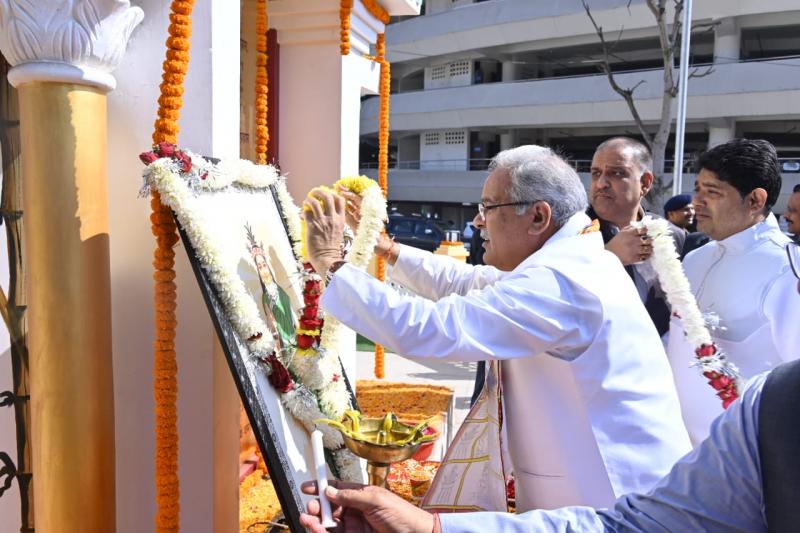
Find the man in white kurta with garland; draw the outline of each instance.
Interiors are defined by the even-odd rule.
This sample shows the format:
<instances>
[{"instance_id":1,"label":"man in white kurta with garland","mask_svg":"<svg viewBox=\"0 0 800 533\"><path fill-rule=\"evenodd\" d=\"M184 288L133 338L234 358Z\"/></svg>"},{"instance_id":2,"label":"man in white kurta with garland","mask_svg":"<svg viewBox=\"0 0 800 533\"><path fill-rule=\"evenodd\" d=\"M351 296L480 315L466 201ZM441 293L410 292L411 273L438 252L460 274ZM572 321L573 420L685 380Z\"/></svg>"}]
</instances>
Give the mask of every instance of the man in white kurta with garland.
<instances>
[{"instance_id":1,"label":"man in white kurta with garland","mask_svg":"<svg viewBox=\"0 0 800 533\"><path fill-rule=\"evenodd\" d=\"M736 139L711 149L699 158L694 200L698 229L714 240L686 256L683 265L700 310L718 325L710 330L716 344L739 369L742 377L746 380L783 362L796 359L800 353L800 299L795 291L785 289L797 284L789 263L786 247L791 240L780 231L771 209L777 200L781 187L781 176L776 150L770 143L760 140ZM691 364L695 356L694 351L685 341L679 319L672 317L668 353L679 392L684 420L695 445L707 437L712 420L722 412L722 405L705 379Z\"/></svg>"},{"instance_id":2,"label":"man in white kurta with garland","mask_svg":"<svg viewBox=\"0 0 800 533\"><path fill-rule=\"evenodd\" d=\"M421 296L404 296L342 261L339 248L344 220L344 200L318 188L307 199L308 253L315 268L329 280L321 302L323 309L355 330L401 355L463 361L500 360L509 449L516 481L518 510L576 505L608 506L625 491L646 490L690 449L670 371L659 337L619 259L605 250L600 232L587 230L592 222L584 213L587 203L585 190L573 169L546 147L525 146L497 154L483 190L480 211L474 222L486 239L485 267L474 267L382 239L375 250L394 265L393 278Z\"/></svg>"}]
</instances>

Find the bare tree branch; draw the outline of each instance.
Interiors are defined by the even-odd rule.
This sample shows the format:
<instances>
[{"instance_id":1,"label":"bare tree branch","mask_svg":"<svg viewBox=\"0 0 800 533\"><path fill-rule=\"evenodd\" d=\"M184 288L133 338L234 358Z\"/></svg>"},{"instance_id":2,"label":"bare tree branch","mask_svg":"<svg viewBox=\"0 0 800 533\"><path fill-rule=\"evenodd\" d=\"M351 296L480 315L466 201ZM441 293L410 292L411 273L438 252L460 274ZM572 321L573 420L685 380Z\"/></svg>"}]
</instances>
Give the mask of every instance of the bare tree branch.
<instances>
[{"instance_id":1,"label":"bare tree branch","mask_svg":"<svg viewBox=\"0 0 800 533\"><path fill-rule=\"evenodd\" d=\"M633 97L633 93L638 86L644 83L644 79L631 88L624 89L617 83L612 71L609 59L610 55L608 46L602 28L597 23L593 16L586 0L581 0L583 6L600 40L603 52L603 62L600 66L606 75L613 90L623 97L646 144L652 149L652 137L646 130L642 119L635 104Z\"/></svg>"},{"instance_id":2,"label":"bare tree branch","mask_svg":"<svg viewBox=\"0 0 800 533\"><path fill-rule=\"evenodd\" d=\"M699 67L694 69L688 76L689 79L696 78L700 78L705 77L713 73L715 70L713 65L708 66L701 72Z\"/></svg>"}]
</instances>

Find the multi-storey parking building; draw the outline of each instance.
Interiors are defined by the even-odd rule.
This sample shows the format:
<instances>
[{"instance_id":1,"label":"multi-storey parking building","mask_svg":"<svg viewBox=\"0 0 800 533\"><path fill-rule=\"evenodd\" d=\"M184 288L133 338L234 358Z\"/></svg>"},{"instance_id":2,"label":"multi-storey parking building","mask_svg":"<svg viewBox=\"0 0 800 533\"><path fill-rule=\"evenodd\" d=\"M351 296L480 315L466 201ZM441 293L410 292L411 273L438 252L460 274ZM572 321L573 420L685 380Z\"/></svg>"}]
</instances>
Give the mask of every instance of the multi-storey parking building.
<instances>
[{"instance_id":1,"label":"multi-storey parking building","mask_svg":"<svg viewBox=\"0 0 800 533\"><path fill-rule=\"evenodd\" d=\"M428 0L422 16L399 20L388 27L387 42L392 70L390 199L401 212L432 213L461 227L475 212L488 159L500 150L528 142L555 146L574 163L585 179L594 146L611 135L637 135L637 128L623 99L613 91L598 65L604 60L599 40L580 0ZM784 194L775 210L782 211L792 186L800 181L800 6L796 0L704 0L694 3L694 30L691 39L691 65L704 72L713 65L712 73L689 81L685 149L687 159L706 147L739 136L764 138L777 145L785 172ZM639 84L634 93L641 116L654 131L660 114L663 64L655 19L643 0L587 0L593 15L613 45L611 65L622 88ZM364 173L374 175L377 162L378 98L366 97L361 108L362 166ZM692 190L693 174L684 175L684 190ZM674 148L671 141L666 154L671 161Z\"/></svg>"}]
</instances>

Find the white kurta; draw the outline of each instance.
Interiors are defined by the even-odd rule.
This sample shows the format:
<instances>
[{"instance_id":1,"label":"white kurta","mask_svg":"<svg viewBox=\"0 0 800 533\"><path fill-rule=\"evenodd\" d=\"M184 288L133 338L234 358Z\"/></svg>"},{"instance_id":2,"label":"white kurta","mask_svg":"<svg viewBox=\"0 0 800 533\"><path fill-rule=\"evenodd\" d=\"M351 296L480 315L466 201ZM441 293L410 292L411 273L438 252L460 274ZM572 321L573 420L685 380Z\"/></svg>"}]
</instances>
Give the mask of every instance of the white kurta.
<instances>
[{"instance_id":1,"label":"white kurta","mask_svg":"<svg viewBox=\"0 0 800 533\"><path fill-rule=\"evenodd\" d=\"M347 265L339 269L321 298L323 308L356 331L402 355L469 361L500 359L503 366L503 390L509 440L509 451L516 479L518 509L553 508L568 505L609 506L621 493L647 491L690 447L667 360L660 339L630 279L617 258L605 250L600 233L577 235L591 221L583 214L574 215L544 246L508 274L489 267L473 267L404 246L393 272L393 280L407 286L423 297L403 296L363 272Z\"/></svg>"},{"instance_id":2,"label":"white kurta","mask_svg":"<svg viewBox=\"0 0 800 533\"><path fill-rule=\"evenodd\" d=\"M719 327L711 331L713 339L740 371L745 380L784 362L800 357L800 296L796 290L797 280L791 270L785 247L791 240L780 231L774 216L770 214L766 220L719 242L713 241L687 255L683 266L702 313L712 313L719 318ZM668 352L680 398L683 416L693 444L697 444L707 437L712 420L723 411L721 402L697 368L690 366L695 357L693 350L687 343L678 319L673 317L671 324Z\"/></svg>"}]
</instances>

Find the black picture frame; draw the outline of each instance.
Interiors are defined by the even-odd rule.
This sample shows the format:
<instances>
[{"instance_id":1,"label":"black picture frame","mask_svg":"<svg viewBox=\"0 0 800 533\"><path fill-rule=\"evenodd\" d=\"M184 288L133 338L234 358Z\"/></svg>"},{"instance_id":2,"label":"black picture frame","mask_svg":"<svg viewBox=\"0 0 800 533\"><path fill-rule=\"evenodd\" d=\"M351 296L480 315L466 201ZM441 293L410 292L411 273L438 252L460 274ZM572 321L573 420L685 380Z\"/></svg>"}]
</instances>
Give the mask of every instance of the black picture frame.
<instances>
[{"instance_id":1,"label":"black picture frame","mask_svg":"<svg viewBox=\"0 0 800 533\"><path fill-rule=\"evenodd\" d=\"M226 315L221 299L198 258L195 248L177 216L173 213L183 245L221 345L235 384L270 476L283 512L285 523L292 532L305 532L304 528L300 525L299 518L304 509L302 496L292 473L293 469L285 451L279 444L278 431L279 425L272 419L263 397L254 385L255 377L250 374L256 367L245 363L248 353L242 349L242 343ZM274 186L270 186L270 193L280 214L283 225L282 229L292 244L287 222L283 214L278 194ZM359 409L348 377L340 360L341 373L350 396L351 409ZM338 472L330 452L326 449L326 460L334 478L338 478Z\"/></svg>"},{"instance_id":2,"label":"black picture frame","mask_svg":"<svg viewBox=\"0 0 800 533\"><path fill-rule=\"evenodd\" d=\"M295 484L290 472L289 461L282 447L274 444L280 442L275 425L261 396L253 386L244 358L249 356L241 352L236 332L225 314L223 306L197 257L194 247L180 223L176 218L180 236L207 307L245 411L250 422L284 515L286 524L292 532L305 532L299 521L300 513L304 511L299 489Z\"/></svg>"}]
</instances>

